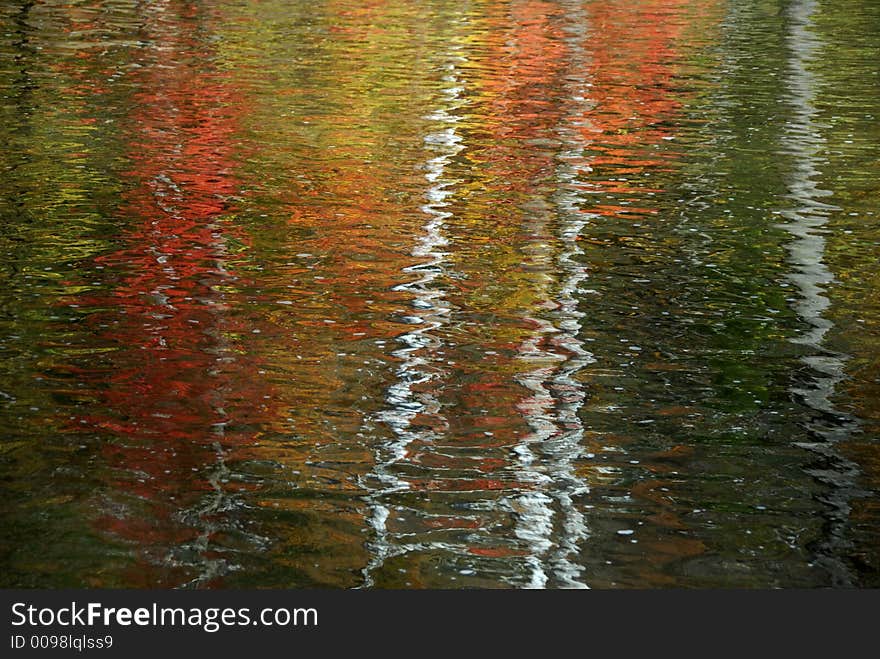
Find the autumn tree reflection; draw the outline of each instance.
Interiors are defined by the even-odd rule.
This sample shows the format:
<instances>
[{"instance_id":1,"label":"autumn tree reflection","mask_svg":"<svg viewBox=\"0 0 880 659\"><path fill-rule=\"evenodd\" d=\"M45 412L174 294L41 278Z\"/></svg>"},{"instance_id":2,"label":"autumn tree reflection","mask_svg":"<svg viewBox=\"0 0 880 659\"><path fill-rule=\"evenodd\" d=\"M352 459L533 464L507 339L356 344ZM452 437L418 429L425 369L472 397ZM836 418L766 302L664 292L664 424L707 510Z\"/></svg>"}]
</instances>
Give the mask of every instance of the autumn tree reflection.
<instances>
[{"instance_id":1,"label":"autumn tree reflection","mask_svg":"<svg viewBox=\"0 0 880 659\"><path fill-rule=\"evenodd\" d=\"M79 365L79 378L92 388L96 403L73 424L105 436L101 455L109 475L96 499L97 526L136 547L137 560L125 581L145 585L213 584L236 565L235 552L255 541L235 520L235 491L243 485L232 482L227 462L253 442L260 421L268 412L269 389L261 383L259 359L245 353L237 337L260 329L233 308L242 303L235 293L240 278L231 262L247 245L248 237L234 226L230 201L238 186L234 171L235 129L243 98L211 63L214 53L198 35L212 26L211 13L190 2L153 3L144 13L146 47L138 54L133 112L127 119L131 188L118 215L124 229L117 240L118 247L96 258L94 267L107 273L108 292L83 296L76 302L93 310L87 320L101 341L113 347L100 361Z\"/></svg>"}]
</instances>

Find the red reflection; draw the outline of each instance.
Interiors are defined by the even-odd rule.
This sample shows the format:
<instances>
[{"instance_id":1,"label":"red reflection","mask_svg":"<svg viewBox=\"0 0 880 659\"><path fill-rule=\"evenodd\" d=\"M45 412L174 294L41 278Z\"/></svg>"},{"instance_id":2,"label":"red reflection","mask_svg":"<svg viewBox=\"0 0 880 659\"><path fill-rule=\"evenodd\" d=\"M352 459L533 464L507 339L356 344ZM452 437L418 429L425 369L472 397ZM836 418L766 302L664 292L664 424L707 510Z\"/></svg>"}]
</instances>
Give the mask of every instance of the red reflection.
<instances>
[{"instance_id":1,"label":"red reflection","mask_svg":"<svg viewBox=\"0 0 880 659\"><path fill-rule=\"evenodd\" d=\"M613 194L632 195L632 200L644 205L646 193L658 191L642 183L636 184L630 180L647 171L655 173L669 167L676 154L666 150L661 154L654 148L664 140L674 138L671 129L682 108L680 94L675 93L675 74L682 57L676 47L684 33L705 10L707 3L695 8L694 3L681 0L644 0L635 7L625 2L594 2L589 5L590 31L588 35L590 98L595 107L587 116L588 123L581 131L585 141L592 143L589 167L597 174L588 178L585 189ZM653 214L657 210L651 207L601 203L589 209L590 213L607 216Z\"/></svg>"},{"instance_id":2,"label":"red reflection","mask_svg":"<svg viewBox=\"0 0 880 659\"><path fill-rule=\"evenodd\" d=\"M121 540L141 546L140 559L124 582L133 586L174 585L182 580L205 577L220 554L210 549L215 535L228 531L220 501L235 489L221 477L232 453L254 440L252 425L268 415L268 392L257 373L260 361L241 353L236 336L256 328L235 311L237 286L242 284L229 263L230 242L246 248L248 238L229 223L230 198L237 190L232 158L238 114L245 104L235 88L208 63L213 55L198 32L210 28L211 17L191 3L170 1L151 4L144 12L145 40L156 45L143 51L131 80L135 87L128 140L129 178L133 183L119 216L126 229L118 240L119 248L96 259L95 268L119 274L105 292L78 300L79 305L97 309L88 319L101 341L115 347L98 365L81 368L80 377L93 391L97 403L75 424L108 436L101 454L111 475L105 484L97 526Z\"/></svg>"}]
</instances>

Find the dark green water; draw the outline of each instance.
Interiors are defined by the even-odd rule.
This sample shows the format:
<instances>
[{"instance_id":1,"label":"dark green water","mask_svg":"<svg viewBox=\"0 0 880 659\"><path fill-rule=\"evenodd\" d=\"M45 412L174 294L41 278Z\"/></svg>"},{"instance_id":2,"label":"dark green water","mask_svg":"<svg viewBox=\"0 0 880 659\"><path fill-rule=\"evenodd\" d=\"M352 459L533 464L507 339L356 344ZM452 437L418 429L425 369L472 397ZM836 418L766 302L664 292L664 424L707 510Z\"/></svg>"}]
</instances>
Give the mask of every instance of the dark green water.
<instances>
[{"instance_id":1,"label":"dark green water","mask_svg":"<svg viewBox=\"0 0 880 659\"><path fill-rule=\"evenodd\" d=\"M0 585L35 587L880 587L880 3L869 0L262 1L2 1L0 14Z\"/></svg>"}]
</instances>

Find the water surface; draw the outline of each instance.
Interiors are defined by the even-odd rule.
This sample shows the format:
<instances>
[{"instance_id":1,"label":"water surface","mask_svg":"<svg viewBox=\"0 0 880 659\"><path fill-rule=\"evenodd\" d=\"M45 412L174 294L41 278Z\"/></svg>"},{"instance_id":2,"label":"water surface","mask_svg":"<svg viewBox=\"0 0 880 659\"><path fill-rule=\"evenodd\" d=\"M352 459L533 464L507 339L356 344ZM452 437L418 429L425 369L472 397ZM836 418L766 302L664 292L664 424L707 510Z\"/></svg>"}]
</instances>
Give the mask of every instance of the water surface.
<instances>
[{"instance_id":1,"label":"water surface","mask_svg":"<svg viewBox=\"0 0 880 659\"><path fill-rule=\"evenodd\" d=\"M16 1L0 6L0 429L0 583L5 586L58 587L604 588L880 586L880 203L880 5L870 0L478 0L474 1Z\"/></svg>"}]
</instances>

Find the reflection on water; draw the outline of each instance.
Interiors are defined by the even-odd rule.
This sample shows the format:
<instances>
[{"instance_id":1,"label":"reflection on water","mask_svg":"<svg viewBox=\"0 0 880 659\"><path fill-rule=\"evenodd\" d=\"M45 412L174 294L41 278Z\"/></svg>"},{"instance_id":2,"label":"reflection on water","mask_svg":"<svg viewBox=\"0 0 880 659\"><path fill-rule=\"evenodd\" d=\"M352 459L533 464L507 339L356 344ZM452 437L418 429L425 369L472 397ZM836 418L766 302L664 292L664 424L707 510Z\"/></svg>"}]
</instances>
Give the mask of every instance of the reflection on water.
<instances>
[{"instance_id":1,"label":"reflection on water","mask_svg":"<svg viewBox=\"0 0 880 659\"><path fill-rule=\"evenodd\" d=\"M447 274L444 266L448 241L444 236L444 223L451 215L445 201L453 192L454 181L444 175L451 158L462 150L461 138L456 132L456 124L462 117L456 113L464 104L460 97L463 91L455 66L467 61L459 53L461 46L453 49L442 80L447 85L440 92L440 106L426 117L437 129L424 136L425 148L430 156L425 165L425 179L429 184L421 210L426 215L426 221L411 251L418 263L402 269L419 277L414 281L400 284L395 288L411 296L411 310L401 319L414 327L394 339L402 346L391 354L401 360L385 397L389 407L378 415L379 420L392 430L394 438L379 448L374 474L382 490L369 499L373 508L371 521L375 534L372 550L372 560L365 570L365 586L373 585L372 573L391 556L405 554L421 547L422 543L408 544L407 538L411 533L390 531L388 523L394 492L418 486L415 482L394 472L410 458L410 450L434 443L449 428L436 392L448 376L443 367L444 342L439 331L448 321L452 309L444 297L442 281ZM420 517L419 511L395 506L396 516L403 510L411 516Z\"/></svg>"},{"instance_id":2,"label":"reflection on water","mask_svg":"<svg viewBox=\"0 0 880 659\"><path fill-rule=\"evenodd\" d=\"M834 276L824 263L825 240L821 233L830 214L841 209L820 200L833 194L819 187L815 180L819 175L820 164L816 154L825 142L816 125L813 98L814 78L807 67L821 49L821 42L808 31L811 16L815 11L815 2L807 1L791 4L788 47L791 52L787 79L793 112L784 132L783 145L793 160L788 196L794 206L779 213L789 222L783 226L795 237L787 246L790 261L794 268L790 277L801 296L793 305L808 327L791 340L807 346L812 354L803 355L802 360L812 371L807 387L796 386L792 389L818 416L808 425L812 440L798 444L819 454L822 464L807 471L829 487L825 498L830 508L825 514L829 521L826 536L820 541L817 561L827 568L835 585L853 586L853 579L848 567L839 554L847 549L846 526L859 469L857 465L842 457L834 445L854 431L854 420L837 409L832 400L838 385L844 378L846 356L823 348L824 339L832 324L823 314L832 305L823 288L834 281Z\"/></svg>"},{"instance_id":3,"label":"reflection on water","mask_svg":"<svg viewBox=\"0 0 880 659\"><path fill-rule=\"evenodd\" d=\"M12 586L533 588L877 585L880 572L880 477L878 383L880 308L876 302L878 113L880 8L867 0L742 3L714 0L411 2L130 2L6 2L2 10L2 129L0 380L3 584Z\"/></svg>"}]
</instances>

